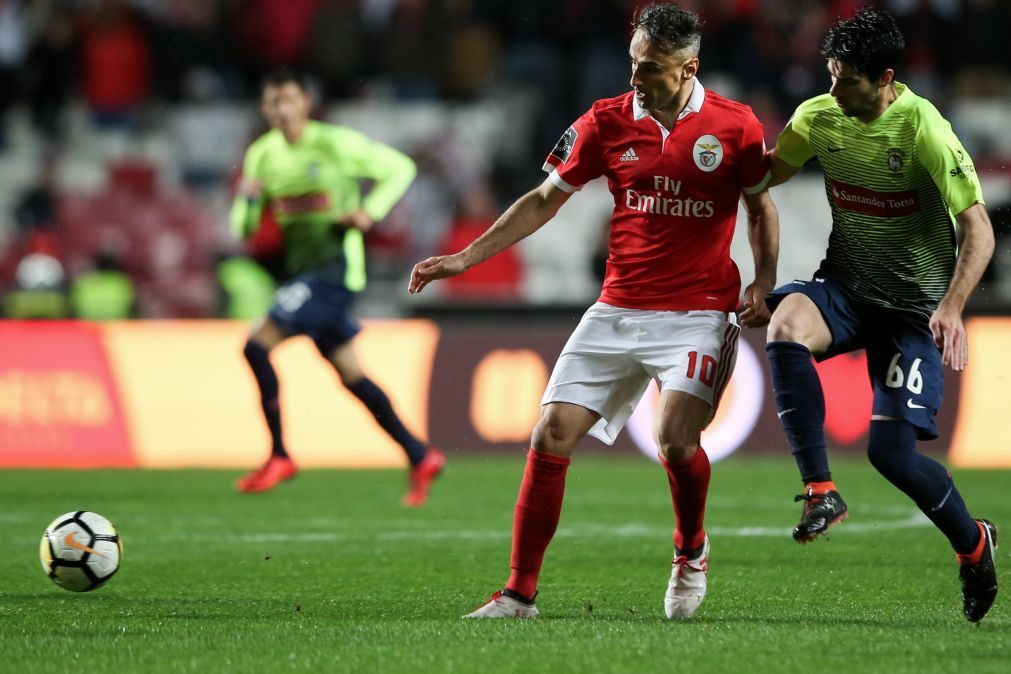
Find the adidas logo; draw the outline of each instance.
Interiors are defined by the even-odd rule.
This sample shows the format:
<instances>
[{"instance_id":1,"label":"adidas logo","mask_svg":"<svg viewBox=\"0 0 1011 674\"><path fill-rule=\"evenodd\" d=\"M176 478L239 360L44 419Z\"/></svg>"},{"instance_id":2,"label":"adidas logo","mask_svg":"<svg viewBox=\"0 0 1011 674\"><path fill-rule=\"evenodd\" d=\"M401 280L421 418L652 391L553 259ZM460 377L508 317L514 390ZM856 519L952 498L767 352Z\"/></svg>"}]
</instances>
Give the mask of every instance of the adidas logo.
<instances>
[{"instance_id":1,"label":"adidas logo","mask_svg":"<svg viewBox=\"0 0 1011 674\"><path fill-rule=\"evenodd\" d=\"M629 161L638 161L639 158L632 147L629 147L624 154L620 157L620 161L624 162Z\"/></svg>"}]
</instances>

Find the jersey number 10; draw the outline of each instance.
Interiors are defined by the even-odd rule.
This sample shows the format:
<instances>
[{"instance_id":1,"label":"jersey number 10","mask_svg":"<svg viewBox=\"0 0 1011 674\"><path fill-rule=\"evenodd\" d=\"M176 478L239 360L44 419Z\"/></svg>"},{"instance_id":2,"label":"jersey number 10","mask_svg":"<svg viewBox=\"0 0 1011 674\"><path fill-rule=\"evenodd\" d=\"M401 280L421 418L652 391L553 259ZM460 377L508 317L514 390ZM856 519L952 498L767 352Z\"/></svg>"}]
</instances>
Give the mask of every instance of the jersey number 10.
<instances>
[{"instance_id":1,"label":"jersey number 10","mask_svg":"<svg viewBox=\"0 0 1011 674\"><path fill-rule=\"evenodd\" d=\"M711 356L707 354L702 356L701 363L699 367L699 355L697 351L690 352L686 377L690 379L695 377L696 369L698 369L698 377L700 382L707 386L712 387L713 385L717 368L717 361Z\"/></svg>"}]
</instances>

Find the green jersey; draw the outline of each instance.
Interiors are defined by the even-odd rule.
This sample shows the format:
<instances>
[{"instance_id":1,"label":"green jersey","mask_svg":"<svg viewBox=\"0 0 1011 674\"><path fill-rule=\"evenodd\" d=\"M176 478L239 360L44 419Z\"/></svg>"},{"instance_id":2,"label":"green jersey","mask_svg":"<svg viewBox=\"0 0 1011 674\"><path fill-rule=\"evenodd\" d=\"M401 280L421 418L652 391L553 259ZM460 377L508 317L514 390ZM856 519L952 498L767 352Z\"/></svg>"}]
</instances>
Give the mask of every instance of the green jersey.
<instances>
[{"instance_id":1,"label":"green jersey","mask_svg":"<svg viewBox=\"0 0 1011 674\"><path fill-rule=\"evenodd\" d=\"M830 94L814 97L799 106L777 141L777 157L797 168L816 156L822 167L833 221L827 253L816 276L832 276L858 299L876 305L930 315L945 293L953 273L957 249L954 216L976 203L983 203L981 187L972 162L947 122L930 102L918 96L901 84L895 83L898 96L880 117L867 124L844 115Z\"/></svg>"},{"instance_id":2,"label":"green jersey","mask_svg":"<svg viewBox=\"0 0 1011 674\"><path fill-rule=\"evenodd\" d=\"M289 144L280 130L270 130L248 148L243 165L243 178L260 181L263 186L262 196L256 199L237 197L231 209L230 220L235 235L249 238L258 228L263 205L269 201L283 233L287 268L291 274L318 273L356 292L364 288L366 276L363 236L358 229L344 229L334 225L351 212L362 208L374 221L385 217L409 186L416 173L414 162L401 152L372 140L352 129L309 120L300 139ZM360 184L364 178L375 182L363 199Z\"/></svg>"}]
</instances>

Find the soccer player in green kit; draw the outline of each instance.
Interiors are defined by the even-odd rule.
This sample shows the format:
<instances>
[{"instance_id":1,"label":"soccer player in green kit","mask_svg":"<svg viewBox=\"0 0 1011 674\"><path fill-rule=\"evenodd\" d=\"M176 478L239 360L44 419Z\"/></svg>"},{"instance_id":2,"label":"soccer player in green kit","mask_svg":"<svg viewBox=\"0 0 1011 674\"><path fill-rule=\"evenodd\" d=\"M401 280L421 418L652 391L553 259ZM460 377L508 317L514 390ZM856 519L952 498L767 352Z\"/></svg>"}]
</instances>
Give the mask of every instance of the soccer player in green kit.
<instances>
[{"instance_id":1,"label":"soccer player in green kit","mask_svg":"<svg viewBox=\"0 0 1011 674\"><path fill-rule=\"evenodd\" d=\"M993 563L998 529L986 519L973 519L944 465L917 452L917 441L937 438L934 416L941 404L944 366L962 372L969 359L962 310L993 252L994 237L972 161L935 106L895 80L895 67L901 60L905 42L892 17L883 11L867 9L832 26L823 47L831 80L830 92L801 103L772 150L772 185L783 183L815 157L822 167L833 223L826 257L811 281L797 281L777 289L766 298L772 313L767 345L778 412L805 485L803 515L792 536L800 543L811 541L847 516L847 507L831 478L825 447L823 390L812 361L866 348L873 398L868 455L873 467L911 499L950 541L959 563L965 617L975 623L983 618L997 596L997 579Z\"/></svg>"},{"instance_id":2,"label":"soccer player in green kit","mask_svg":"<svg viewBox=\"0 0 1011 674\"><path fill-rule=\"evenodd\" d=\"M388 214L413 181L417 169L410 158L351 129L309 120L310 99L297 74L280 70L264 79L261 108L272 129L251 144L244 159L242 181L229 218L236 235L249 238L256 231L264 205L270 204L283 231L286 265L293 279L277 291L270 313L252 329L243 351L259 386L263 411L273 441L270 459L259 469L240 479L236 488L245 493L265 492L298 473L284 446L278 392L278 380L269 358L270 350L291 336L306 334L335 369L345 387L366 405L382 428L402 446L410 462L409 489L402 502L411 507L425 504L431 484L446 464L443 454L419 441L402 424L385 393L366 376L358 360L352 341L360 328L349 314L356 295L366 284L363 233ZM374 183L363 197L359 184L364 179Z\"/></svg>"}]
</instances>

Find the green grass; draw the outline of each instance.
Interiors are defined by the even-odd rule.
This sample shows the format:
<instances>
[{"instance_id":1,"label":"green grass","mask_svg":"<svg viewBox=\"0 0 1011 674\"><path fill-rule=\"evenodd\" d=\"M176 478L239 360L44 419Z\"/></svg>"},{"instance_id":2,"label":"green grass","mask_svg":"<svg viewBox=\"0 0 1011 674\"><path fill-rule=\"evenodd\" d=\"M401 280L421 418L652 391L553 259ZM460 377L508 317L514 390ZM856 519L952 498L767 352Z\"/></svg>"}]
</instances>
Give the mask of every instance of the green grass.
<instances>
[{"instance_id":1,"label":"green grass","mask_svg":"<svg viewBox=\"0 0 1011 674\"><path fill-rule=\"evenodd\" d=\"M708 598L693 619L675 624L662 619L662 597L669 571L671 509L664 475L642 458L577 457L571 469L560 530L546 557L537 621L463 621L458 618L500 587L507 573L512 507L522 469L521 453L505 459L455 458L427 508L411 512L398 506L404 477L396 471L309 471L270 494L240 497L230 486L235 473L216 471L0 472L0 523L8 564L0 581L0 670L7 672L653 672L1006 672L1011 670L1011 610L1004 596L978 627L963 620L954 558L941 535L917 517L913 506L861 461L835 460L834 469L853 513L826 541L799 547L788 536L800 508L791 500L799 485L789 458L735 459L715 465L707 522L713 542ZM125 543L125 562L119 574L100 590L79 595L64 591L46 579L37 560L38 539L51 518L77 508L102 512L118 526ZM1011 472L959 471L955 477L971 508L1011 530ZM1001 550L999 566L1007 579L1008 555Z\"/></svg>"}]
</instances>

